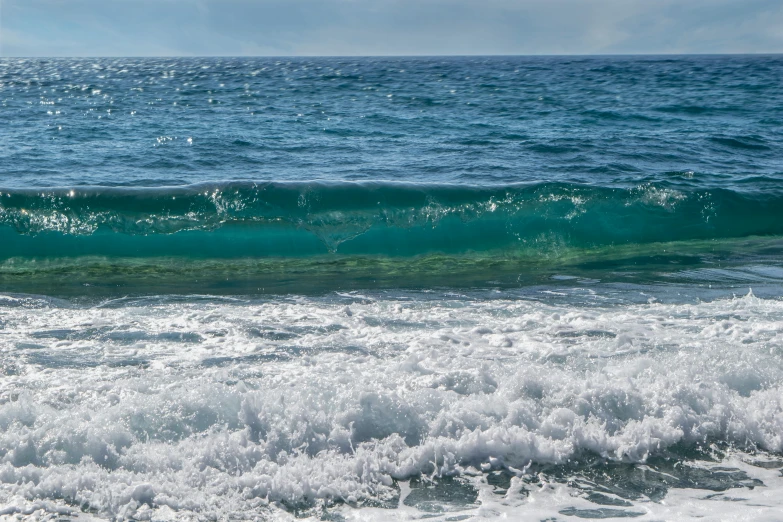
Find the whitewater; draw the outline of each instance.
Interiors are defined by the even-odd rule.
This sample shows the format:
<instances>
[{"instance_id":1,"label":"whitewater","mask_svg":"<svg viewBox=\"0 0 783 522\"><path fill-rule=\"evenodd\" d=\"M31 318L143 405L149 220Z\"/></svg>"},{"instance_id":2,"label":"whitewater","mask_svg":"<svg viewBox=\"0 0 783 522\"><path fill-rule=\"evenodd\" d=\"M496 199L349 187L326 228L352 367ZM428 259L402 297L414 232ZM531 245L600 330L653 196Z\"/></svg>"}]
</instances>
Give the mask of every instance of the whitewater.
<instances>
[{"instance_id":1,"label":"whitewater","mask_svg":"<svg viewBox=\"0 0 783 522\"><path fill-rule=\"evenodd\" d=\"M778 521L783 514L783 58L760 56L605 57L0 59L0 520L305 520L406 521L635 519L645 521Z\"/></svg>"},{"instance_id":2,"label":"whitewater","mask_svg":"<svg viewBox=\"0 0 783 522\"><path fill-rule=\"evenodd\" d=\"M783 422L782 398L783 301L747 295L686 304L620 302L622 295L539 290L521 298L423 293L396 295L350 293L322 298L295 297L261 300L155 297L111 300L94 306L78 306L41 298L2 298L3 385L0 394L2 504L6 514L52 513L150 519L289 518L288 513L317 516L334 513L350 519L417 519L427 512L447 521L454 513L485 517L519 514L559 518L563 514L637 517L643 520L717 518L739 520L774 520L778 515Z\"/></svg>"}]
</instances>

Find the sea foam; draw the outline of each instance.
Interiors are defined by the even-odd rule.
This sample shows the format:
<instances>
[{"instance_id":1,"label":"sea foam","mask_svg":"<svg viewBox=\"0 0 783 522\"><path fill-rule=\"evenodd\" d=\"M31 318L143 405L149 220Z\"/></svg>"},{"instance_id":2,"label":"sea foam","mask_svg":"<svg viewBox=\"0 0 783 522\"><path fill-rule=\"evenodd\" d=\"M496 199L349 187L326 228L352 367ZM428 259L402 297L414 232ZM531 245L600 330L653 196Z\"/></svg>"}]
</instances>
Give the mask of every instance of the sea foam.
<instances>
[{"instance_id":1,"label":"sea foam","mask_svg":"<svg viewBox=\"0 0 783 522\"><path fill-rule=\"evenodd\" d=\"M488 516L607 508L591 502L595 487L562 478L563 473L577 477L598 465L626 474L645 466L664 474L660 458L672 458L682 466L733 468L731 480L714 481L725 470L667 483L661 496L641 488L615 494L619 509L651 518L715 516L719 503L705 492L739 488L740 506L756 505L756 511L732 511L737 521L779 505L758 485L776 485L780 476L744 462L783 452L783 351L783 301L749 296L686 304L601 304L600 295L579 305L541 299L491 299L456 295L351 293L320 298L291 297L264 300L149 298L117 300L91 306L21 297L5 297L0 313L3 359L0 393L0 503L7 514L84 512L98 516L208 519L235 513L268 518L292 512L314 515L330 510L343 516L414 517L433 506L445 513L455 510ZM456 480L466 491L463 501L435 496L422 500L427 484ZM493 495L495 475L509 481L502 496Z\"/></svg>"}]
</instances>

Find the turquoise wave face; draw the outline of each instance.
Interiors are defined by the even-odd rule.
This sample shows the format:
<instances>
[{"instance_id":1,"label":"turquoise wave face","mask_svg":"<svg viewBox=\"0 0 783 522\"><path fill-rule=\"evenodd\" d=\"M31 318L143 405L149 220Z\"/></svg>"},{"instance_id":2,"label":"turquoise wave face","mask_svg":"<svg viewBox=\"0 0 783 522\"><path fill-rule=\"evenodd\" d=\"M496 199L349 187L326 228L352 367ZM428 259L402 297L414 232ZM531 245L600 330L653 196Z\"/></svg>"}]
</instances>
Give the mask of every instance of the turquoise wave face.
<instances>
[{"instance_id":1,"label":"turquoise wave face","mask_svg":"<svg viewBox=\"0 0 783 522\"><path fill-rule=\"evenodd\" d=\"M582 248L675 241L730 238L783 234L783 193L741 193L721 189L682 191L651 184L629 189L558 183L483 187L381 183L293 183L225 184L163 189L60 189L3 191L0 197L0 233L4 242L2 258L95 255L144 257L172 255L199 258L267 257L271 256L294 257L326 254L408 256L435 253L536 250L547 251L560 248Z\"/></svg>"},{"instance_id":2,"label":"turquoise wave face","mask_svg":"<svg viewBox=\"0 0 783 522\"><path fill-rule=\"evenodd\" d=\"M628 189L552 183L487 187L385 183L310 183L232 183L149 189L91 188L86 189L4 190L0 199L0 281L5 289L35 290L42 283L45 289L81 285L143 289L154 292L163 285L180 292L209 287L229 291L292 290L286 281L313 290L380 285L425 287L429 284L470 286L498 280L507 283L532 282L562 270L604 279L621 271L647 274L707 263L747 262L751 258L777 259L783 228L783 194L742 193L719 189L686 192L651 184Z\"/></svg>"}]
</instances>

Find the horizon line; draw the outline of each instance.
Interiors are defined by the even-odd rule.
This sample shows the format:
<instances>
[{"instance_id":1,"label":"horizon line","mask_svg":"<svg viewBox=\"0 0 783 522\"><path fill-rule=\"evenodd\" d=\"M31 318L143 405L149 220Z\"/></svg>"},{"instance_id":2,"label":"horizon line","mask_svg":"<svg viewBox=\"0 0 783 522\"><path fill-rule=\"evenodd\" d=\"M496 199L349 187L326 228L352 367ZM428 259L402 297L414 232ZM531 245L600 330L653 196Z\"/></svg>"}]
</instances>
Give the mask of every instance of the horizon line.
<instances>
[{"instance_id":1,"label":"horizon line","mask_svg":"<svg viewBox=\"0 0 783 522\"><path fill-rule=\"evenodd\" d=\"M169 55L165 54L157 55L40 55L0 56L0 59L76 59L159 58L280 58L288 59L295 58L458 58L525 57L529 58L542 57L666 57L707 56L719 57L724 56L783 56L783 51L773 51L769 52L731 52L709 53L694 52L682 53L653 52L649 53L581 53L577 54L557 53L516 54L509 53L487 54L368 54L342 54L326 55L308 54L284 55L235 55L231 54L199 55Z\"/></svg>"}]
</instances>

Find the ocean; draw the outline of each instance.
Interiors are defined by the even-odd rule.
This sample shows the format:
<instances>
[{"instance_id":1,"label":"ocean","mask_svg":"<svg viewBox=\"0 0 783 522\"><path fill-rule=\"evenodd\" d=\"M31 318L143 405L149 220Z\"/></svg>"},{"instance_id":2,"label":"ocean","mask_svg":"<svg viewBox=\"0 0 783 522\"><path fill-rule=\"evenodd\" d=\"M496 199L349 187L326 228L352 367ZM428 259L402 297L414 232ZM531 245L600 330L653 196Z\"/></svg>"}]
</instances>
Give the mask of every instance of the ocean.
<instances>
[{"instance_id":1,"label":"ocean","mask_svg":"<svg viewBox=\"0 0 783 522\"><path fill-rule=\"evenodd\" d=\"M783 55L740 56L0 59L0 517L12 520L509 520L560 521L590 519L775 521L783 519Z\"/></svg>"}]
</instances>

